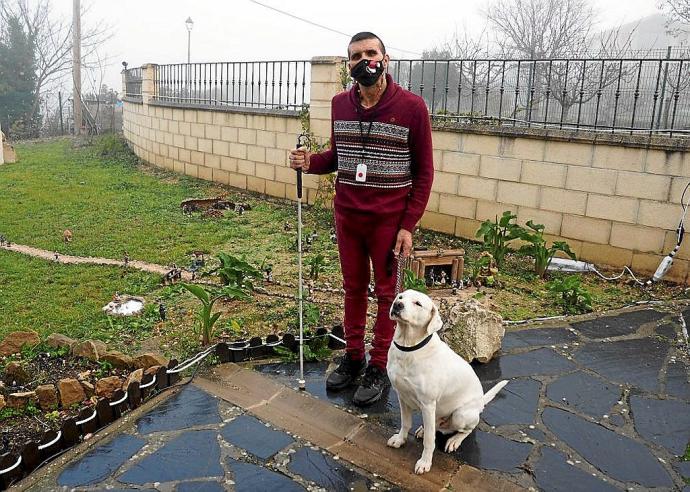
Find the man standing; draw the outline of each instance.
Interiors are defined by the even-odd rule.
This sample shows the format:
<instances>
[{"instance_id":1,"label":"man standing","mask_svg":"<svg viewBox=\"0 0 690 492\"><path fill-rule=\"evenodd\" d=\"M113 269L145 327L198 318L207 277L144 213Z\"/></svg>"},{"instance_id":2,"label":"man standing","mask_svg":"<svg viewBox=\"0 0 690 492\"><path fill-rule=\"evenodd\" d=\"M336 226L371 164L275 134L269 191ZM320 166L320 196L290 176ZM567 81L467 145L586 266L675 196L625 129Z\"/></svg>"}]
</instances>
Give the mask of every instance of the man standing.
<instances>
[{"instance_id":1,"label":"man standing","mask_svg":"<svg viewBox=\"0 0 690 492\"><path fill-rule=\"evenodd\" d=\"M329 150L316 154L300 149L291 151L290 167L312 174L337 172L335 205L335 216L337 239L345 292L344 320L346 355L340 364L327 378L327 390L340 390L354 383L364 370L364 375L353 399L356 405L368 405L378 400L390 383L386 371L387 357L394 330L394 323L389 318L389 309L395 294L397 274L397 258L409 256L412 248L412 233L427 204L433 179L432 145L429 114L423 99L403 89L386 73L389 61L383 42L374 33L362 32L353 36L348 46L349 71L356 82L351 90L337 95L332 99L332 131ZM366 362L364 341L367 309L367 291L370 280L370 261L373 266L377 304L377 312L369 366Z\"/></svg>"}]
</instances>

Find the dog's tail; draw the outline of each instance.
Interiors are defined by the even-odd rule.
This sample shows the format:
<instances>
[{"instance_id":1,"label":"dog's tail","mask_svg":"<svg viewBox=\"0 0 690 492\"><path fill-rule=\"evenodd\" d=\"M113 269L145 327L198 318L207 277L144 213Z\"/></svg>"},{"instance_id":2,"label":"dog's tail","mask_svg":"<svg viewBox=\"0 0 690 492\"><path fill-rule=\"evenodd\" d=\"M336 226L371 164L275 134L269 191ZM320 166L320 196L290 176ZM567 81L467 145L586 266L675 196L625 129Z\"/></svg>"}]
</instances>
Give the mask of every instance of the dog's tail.
<instances>
[{"instance_id":1,"label":"dog's tail","mask_svg":"<svg viewBox=\"0 0 690 492\"><path fill-rule=\"evenodd\" d=\"M486 405L493 400L496 395L502 388L508 384L509 380L503 380L495 385L484 394L483 399L483 404Z\"/></svg>"}]
</instances>

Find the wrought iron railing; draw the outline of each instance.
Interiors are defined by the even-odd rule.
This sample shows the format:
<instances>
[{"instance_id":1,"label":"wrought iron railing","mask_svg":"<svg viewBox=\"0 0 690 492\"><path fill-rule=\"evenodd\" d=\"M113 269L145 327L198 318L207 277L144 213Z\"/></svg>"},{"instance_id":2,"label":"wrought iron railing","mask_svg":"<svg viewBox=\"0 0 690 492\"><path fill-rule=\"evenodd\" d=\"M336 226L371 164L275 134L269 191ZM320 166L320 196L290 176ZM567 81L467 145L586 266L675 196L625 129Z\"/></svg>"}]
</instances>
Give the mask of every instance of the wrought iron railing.
<instances>
[{"instance_id":1,"label":"wrought iron railing","mask_svg":"<svg viewBox=\"0 0 690 492\"><path fill-rule=\"evenodd\" d=\"M616 133L623 132L690 136L690 58L641 58L601 59L512 60L508 59L400 60L390 62L389 72L399 84L424 98L433 119L473 124L571 129Z\"/></svg>"},{"instance_id":2,"label":"wrought iron railing","mask_svg":"<svg viewBox=\"0 0 690 492\"><path fill-rule=\"evenodd\" d=\"M225 62L157 65L154 83L155 93L154 98L158 100L192 105L241 107L298 110L308 103L310 79L310 61L251 61L249 62Z\"/></svg>"},{"instance_id":3,"label":"wrought iron railing","mask_svg":"<svg viewBox=\"0 0 690 492\"><path fill-rule=\"evenodd\" d=\"M142 70L141 66L136 68L126 69L125 72L125 89L127 97L136 98L142 98Z\"/></svg>"}]
</instances>

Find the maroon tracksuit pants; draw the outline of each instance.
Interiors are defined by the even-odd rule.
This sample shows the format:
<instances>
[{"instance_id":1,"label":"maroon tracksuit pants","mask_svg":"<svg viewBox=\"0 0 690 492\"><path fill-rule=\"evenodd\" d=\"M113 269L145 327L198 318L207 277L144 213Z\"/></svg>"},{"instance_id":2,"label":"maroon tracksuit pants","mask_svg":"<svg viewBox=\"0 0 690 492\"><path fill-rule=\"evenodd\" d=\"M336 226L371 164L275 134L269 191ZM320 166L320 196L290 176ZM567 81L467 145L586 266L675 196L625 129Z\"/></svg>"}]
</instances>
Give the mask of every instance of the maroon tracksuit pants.
<instances>
[{"instance_id":1,"label":"maroon tracksuit pants","mask_svg":"<svg viewBox=\"0 0 690 492\"><path fill-rule=\"evenodd\" d=\"M343 213L336 210L336 230L345 294L345 304L344 327L347 352L353 360L362 360L365 356L365 345L364 341L367 318L368 287L370 282L370 259L373 266L375 290L377 301L377 313L374 329L373 347L370 351L370 364L386 370L388 352L394 332L394 323L389 317L389 309L394 297L397 274L397 265L392 254L399 229L399 216L349 213Z\"/></svg>"}]
</instances>

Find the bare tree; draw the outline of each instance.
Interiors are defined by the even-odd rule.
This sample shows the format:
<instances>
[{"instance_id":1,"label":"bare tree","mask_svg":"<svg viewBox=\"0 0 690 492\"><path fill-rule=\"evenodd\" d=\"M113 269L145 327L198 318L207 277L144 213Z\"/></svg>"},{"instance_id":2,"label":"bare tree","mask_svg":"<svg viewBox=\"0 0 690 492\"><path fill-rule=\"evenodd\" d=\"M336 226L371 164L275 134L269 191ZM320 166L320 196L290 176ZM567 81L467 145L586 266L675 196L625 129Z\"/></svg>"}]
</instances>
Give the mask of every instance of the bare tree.
<instances>
[{"instance_id":1,"label":"bare tree","mask_svg":"<svg viewBox=\"0 0 690 492\"><path fill-rule=\"evenodd\" d=\"M26 120L30 122L38 110L43 93L51 92L62 83L62 78L71 70L72 60L72 27L70 21L57 15L53 11L50 0L0 0L0 21L5 21L9 18L15 16L21 19L28 34L34 42L36 47L37 82L32 106ZM95 52L111 35L110 28L99 22L82 32L82 57L86 59L91 57ZM82 16L89 10L83 9Z\"/></svg>"},{"instance_id":2,"label":"bare tree","mask_svg":"<svg viewBox=\"0 0 690 492\"><path fill-rule=\"evenodd\" d=\"M677 33L687 31L690 24L690 0L662 0L656 5L671 19L667 24L667 28L670 33L679 34Z\"/></svg>"},{"instance_id":3,"label":"bare tree","mask_svg":"<svg viewBox=\"0 0 690 492\"><path fill-rule=\"evenodd\" d=\"M555 58L565 57L584 41L589 38L595 15L592 8L587 0L496 0L484 11L487 19L497 36L497 43L504 57L514 57L534 59Z\"/></svg>"}]
</instances>

